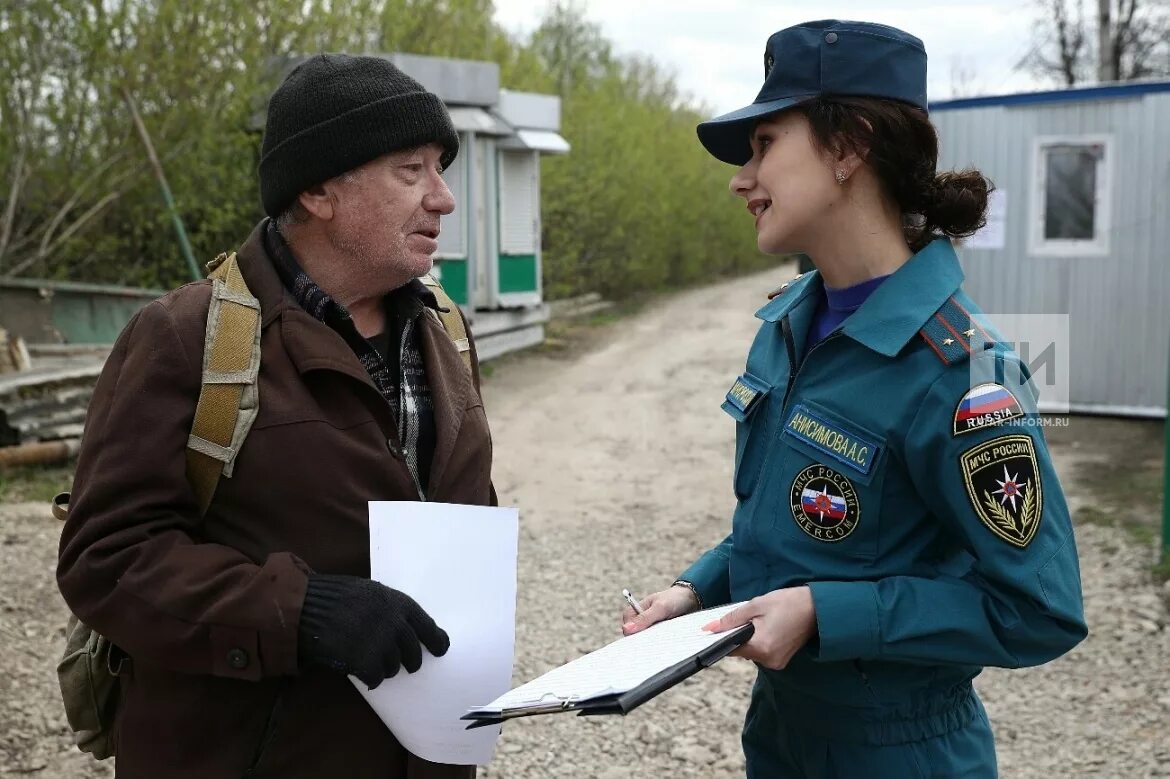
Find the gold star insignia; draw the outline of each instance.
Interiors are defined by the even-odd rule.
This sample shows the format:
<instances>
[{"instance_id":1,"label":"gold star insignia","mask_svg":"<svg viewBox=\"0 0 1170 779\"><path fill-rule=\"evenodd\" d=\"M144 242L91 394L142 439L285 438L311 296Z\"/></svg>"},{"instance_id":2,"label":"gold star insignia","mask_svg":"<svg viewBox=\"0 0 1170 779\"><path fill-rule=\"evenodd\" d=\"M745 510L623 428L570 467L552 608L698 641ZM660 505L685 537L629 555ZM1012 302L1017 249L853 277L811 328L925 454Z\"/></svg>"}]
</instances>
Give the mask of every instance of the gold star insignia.
<instances>
[{"instance_id":1,"label":"gold star insignia","mask_svg":"<svg viewBox=\"0 0 1170 779\"><path fill-rule=\"evenodd\" d=\"M948 338L943 340L943 344L948 346L954 343L954 339Z\"/></svg>"},{"instance_id":2,"label":"gold star insignia","mask_svg":"<svg viewBox=\"0 0 1170 779\"><path fill-rule=\"evenodd\" d=\"M968 338L973 337L975 333L975 329L970 329L966 331L964 331L964 336L965 334Z\"/></svg>"}]
</instances>

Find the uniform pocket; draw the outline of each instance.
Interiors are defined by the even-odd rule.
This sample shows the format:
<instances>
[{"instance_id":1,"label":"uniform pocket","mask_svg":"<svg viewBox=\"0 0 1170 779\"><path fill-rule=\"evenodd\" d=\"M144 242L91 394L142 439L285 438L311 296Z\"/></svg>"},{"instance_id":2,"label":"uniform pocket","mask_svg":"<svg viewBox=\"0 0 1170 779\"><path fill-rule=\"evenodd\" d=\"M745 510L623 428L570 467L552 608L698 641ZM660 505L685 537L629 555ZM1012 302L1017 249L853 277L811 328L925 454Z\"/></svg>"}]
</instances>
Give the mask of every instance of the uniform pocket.
<instances>
[{"instance_id":1,"label":"uniform pocket","mask_svg":"<svg viewBox=\"0 0 1170 779\"><path fill-rule=\"evenodd\" d=\"M773 524L786 535L799 541L800 554L821 561L812 569L830 572L832 560L840 558L872 559L877 556L883 497L882 493L886 463L884 438L864 429L813 403L802 401L791 406L777 444L780 455L774 462L778 480L773 516Z\"/></svg>"},{"instance_id":2,"label":"uniform pocket","mask_svg":"<svg viewBox=\"0 0 1170 779\"><path fill-rule=\"evenodd\" d=\"M766 453L769 435L771 385L747 372L735 380L721 408L736 421L736 447L733 486L737 498L742 501L750 498L759 476Z\"/></svg>"}]
</instances>

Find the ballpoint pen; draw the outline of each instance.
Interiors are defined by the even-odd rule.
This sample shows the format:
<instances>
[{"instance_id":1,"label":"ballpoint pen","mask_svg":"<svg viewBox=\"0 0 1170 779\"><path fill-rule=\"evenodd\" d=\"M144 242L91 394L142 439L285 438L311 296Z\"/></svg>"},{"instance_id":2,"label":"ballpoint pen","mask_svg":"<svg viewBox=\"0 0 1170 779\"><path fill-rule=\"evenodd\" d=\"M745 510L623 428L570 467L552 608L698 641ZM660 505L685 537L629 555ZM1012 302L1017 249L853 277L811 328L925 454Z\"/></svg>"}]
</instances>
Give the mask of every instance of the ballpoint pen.
<instances>
[{"instance_id":1,"label":"ballpoint pen","mask_svg":"<svg viewBox=\"0 0 1170 779\"><path fill-rule=\"evenodd\" d=\"M623 599L627 602L637 615L641 615L644 610L641 605L628 589L623 589L622 592Z\"/></svg>"}]
</instances>

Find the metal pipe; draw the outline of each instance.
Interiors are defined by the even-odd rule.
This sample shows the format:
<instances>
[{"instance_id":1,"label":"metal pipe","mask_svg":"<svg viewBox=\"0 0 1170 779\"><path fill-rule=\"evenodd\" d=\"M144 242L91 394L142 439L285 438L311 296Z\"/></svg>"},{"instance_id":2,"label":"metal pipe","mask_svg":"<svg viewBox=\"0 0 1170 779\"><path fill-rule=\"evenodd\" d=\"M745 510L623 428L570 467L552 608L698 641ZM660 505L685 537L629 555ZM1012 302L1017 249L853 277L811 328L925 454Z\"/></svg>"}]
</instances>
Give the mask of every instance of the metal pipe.
<instances>
[{"instance_id":1,"label":"metal pipe","mask_svg":"<svg viewBox=\"0 0 1170 779\"><path fill-rule=\"evenodd\" d=\"M1168 394L1167 407L1167 417L1164 423L1165 435L1164 463L1163 506L1161 552L1161 560L1163 564L1170 562L1170 369L1168 369L1167 390Z\"/></svg>"},{"instance_id":2,"label":"metal pipe","mask_svg":"<svg viewBox=\"0 0 1170 779\"><path fill-rule=\"evenodd\" d=\"M76 456L80 448L81 438L73 438L56 441L35 442L6 447L0 447L0 467L50 464L62 462Z\"/></svg>"},{"instance_id":3,"label":"metal pipe","mask_svg":"<svg viewBox=\"0 0 1170 779\"><path fill-rule=\"evenodd\" d=\"M130 111L132 120L140 136L163 195L163 199L173 224L182 254L187 264L193 280L200 280L205 277L197 264L179 213L161 165L148 132L138 112L136 104L128 89L123 86L122 93L125 102Z\"/></svg>"}]
</instances>

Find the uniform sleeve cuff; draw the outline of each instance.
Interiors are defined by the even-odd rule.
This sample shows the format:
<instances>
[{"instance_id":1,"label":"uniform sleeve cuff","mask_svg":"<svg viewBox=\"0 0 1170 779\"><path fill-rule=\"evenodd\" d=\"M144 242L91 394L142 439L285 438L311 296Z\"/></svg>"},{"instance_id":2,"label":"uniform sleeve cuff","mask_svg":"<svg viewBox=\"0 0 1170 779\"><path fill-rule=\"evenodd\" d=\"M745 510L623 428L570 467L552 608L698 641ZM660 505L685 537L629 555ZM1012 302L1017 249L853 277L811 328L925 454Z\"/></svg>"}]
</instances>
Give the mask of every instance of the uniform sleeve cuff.
<instances>
[{"instance_id":1,"label":"uniform sleeve cuff","mask_svg":"<svg viewBox=\"0 0 1170 779\"><path fill-rule=\"evenodd\" d=\"M275 576L279 583L278 594L273 604L277 613L277 619L269 622L266 629L259 634L259 646L266 676L296 674L298 670L298 646L300 615L308 583L310 567L293 554L280 553L271 556L264 569L272 567L281 571Z\"/></svg>"},{"instance_id":2,"label":"uniform sleeve cuff","mask_svg":"<svg viewBox=\"0 0 1170 779\"><path fill-rule=\"evenodd\" d=\"M814 648L815 659L826 662L859 659L871 659L879 656L880 634L876 585L872 582L815 582L808 585L812 594L817 623L818 640Z\"/></svg>"},{"instance_id":3,"label":"uniform sleeve cuff","mask_svg":"<svg viewBox=\"0 0 1170 779\"><path fill-rule=\"evenodd\" d=\"M269 556L258 574L268 585L269 608L258 612L256 624L248 627L215 626L211 627L212 673L219 676L254 681L267 677L297 674L298 670L298 630L301 609L306 591L309 568L293 554L276 553Z\"/></svg>"},{"instance_id":4,"label":"uniform sleeve cuff","mask_svg":"<svg viewBox=\"0 0 1170 779\"><path fill-rule=\"evenodd\" d=\"M730 576L728 559L717 550L711 550L677 577L677 580L690 583L701 600L703 609L728 604L730 600Z\"/></svg>"}]
</instances>

